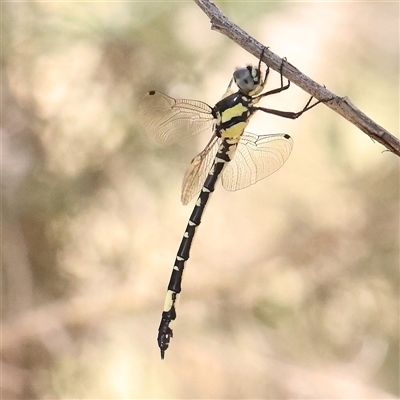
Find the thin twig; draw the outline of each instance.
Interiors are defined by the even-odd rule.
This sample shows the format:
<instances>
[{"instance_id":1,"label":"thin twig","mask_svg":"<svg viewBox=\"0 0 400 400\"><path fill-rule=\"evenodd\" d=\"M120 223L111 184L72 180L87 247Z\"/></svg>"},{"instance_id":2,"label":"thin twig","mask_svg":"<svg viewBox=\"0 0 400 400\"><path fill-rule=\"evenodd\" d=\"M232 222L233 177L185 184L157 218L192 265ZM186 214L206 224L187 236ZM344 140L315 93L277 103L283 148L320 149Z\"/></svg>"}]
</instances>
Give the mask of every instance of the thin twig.
<instances>
[{"instance_id":1,"label":"thin twig","mask_svg":"<svg viewBox=\"0 0 400 400\"><path fill-rule=\"evenodd\" d=\"M290 63L284 62L281 70L282 59L268 49L265 49L262 61L271 68L277 71L282 71L282 75L311 95L317 99L325 102L328 107L335 111L356 126L373 139L380 143L393 153L400 156L400 140L376 123L355 106L347 97L339 97L305 75ZM228 37L254 56L259 58L263 48L267 48L266 47L229 20L211 1L207 0L193 0L204 12L210 18L211 24L211 29L219 32Z\"/></svg>"}]
</instances>

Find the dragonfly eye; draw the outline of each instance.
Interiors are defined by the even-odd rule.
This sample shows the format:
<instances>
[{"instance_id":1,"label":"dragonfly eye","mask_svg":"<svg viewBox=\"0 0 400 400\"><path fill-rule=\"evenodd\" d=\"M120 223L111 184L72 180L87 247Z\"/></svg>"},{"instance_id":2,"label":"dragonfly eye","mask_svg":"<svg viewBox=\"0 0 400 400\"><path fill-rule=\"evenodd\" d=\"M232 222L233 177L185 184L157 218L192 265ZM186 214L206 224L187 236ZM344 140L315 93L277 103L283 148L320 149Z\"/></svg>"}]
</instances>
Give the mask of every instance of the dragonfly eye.
<instances>
[{"instance_id":1,"label":"dragonfly eye","mask_svg":"<svg viewBox=\"0 0 400 400\"><path fill-rule=\"evenodd\" d=\"M240 68L235 71L233 75L235 82L238 87L243 93L247 94L255 89L257 85L256 80L257 79L253 75L254 72L248 67L243 67L245 68Z\"/></svg>"}]
</instances>

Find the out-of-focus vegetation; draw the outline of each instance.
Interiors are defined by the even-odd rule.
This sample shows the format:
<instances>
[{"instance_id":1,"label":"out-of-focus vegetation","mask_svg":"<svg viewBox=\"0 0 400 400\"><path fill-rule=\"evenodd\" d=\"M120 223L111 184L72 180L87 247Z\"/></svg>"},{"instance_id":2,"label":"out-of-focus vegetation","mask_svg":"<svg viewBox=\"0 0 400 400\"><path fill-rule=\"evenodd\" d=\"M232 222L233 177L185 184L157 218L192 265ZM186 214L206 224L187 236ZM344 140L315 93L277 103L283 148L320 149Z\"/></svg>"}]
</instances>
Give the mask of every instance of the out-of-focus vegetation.
<instances>
[{"instance_id":1,"label":"out-of-focus vegetation","mask_svg":"<svg viewBox=\"0 0 400 400\"><path fill-rule=\"evenodd\" d=\"M180 206L180 183L189 161L208 140L207 135L165 149L153 146L136 121L136 103L148 89L157 89L175 96L197 98L214 104L225 90L235 66L257 61L216 32L209 31L209 21L193 3L159 2L18 2L3 4L2 57L2 398L7 399L171 398L390 398L399 396L399 160L321 104L295 122L267 115L256 116L249 130L261 133L287 132L295 138L294 152L280 172L246 190L230 194L218 186L199 228L187 269L174 339L162 363L155 339L167 282L191 207ZM337 94L346 96L377 122L398 136L399 84L399 3L220 3L231 18L281 56ZM267 107L299 111L309 96L293 86L287 93L269 98ZM280 81L275 73L271 85Z\"/></svg>"}]
</instances>

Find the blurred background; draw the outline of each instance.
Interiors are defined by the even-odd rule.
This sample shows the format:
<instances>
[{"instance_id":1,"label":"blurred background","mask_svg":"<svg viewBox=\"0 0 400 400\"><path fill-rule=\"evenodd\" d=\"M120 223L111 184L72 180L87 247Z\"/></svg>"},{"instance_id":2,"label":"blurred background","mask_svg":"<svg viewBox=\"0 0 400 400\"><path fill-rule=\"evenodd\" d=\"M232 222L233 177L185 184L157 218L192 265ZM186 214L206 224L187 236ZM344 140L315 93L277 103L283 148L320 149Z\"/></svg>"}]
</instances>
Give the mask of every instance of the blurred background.
<instances>
[{"instance_id":1,"label":"blurred background","mask_svg":"<svg viewBox=\"0 0 400 400\"><path fill-rule=\"evenodd\" d=\"M2 395L4 399L262 398L271 399L398 398L399 386L399 159L322 104L295 121L264 114L255 116L248 130L260 134L286 132L295 139L294 151L278 173L240 192L227 192L219 185L207 208L187 265L174 337L162 362L156 340L165 293L175 256L194 202L184 208L180 202L181 182L189 162L207 144L210 133L164 148L155 146L140 127L136 118L137 102L150 89L215 104L223 94L235 68L257 60L211 28L209 20L193 2L9 2L3 4L2 35ZM338 95L347 96L367 115L395 135L399 135L399 3L378 2L216 2L231 19L277 54ZM310 96L292 85L290 90L264 100L265 107L291 111L300 111ZM279 74L271 72L269 88L279 87Z\"/></svg>"}]
</instances>

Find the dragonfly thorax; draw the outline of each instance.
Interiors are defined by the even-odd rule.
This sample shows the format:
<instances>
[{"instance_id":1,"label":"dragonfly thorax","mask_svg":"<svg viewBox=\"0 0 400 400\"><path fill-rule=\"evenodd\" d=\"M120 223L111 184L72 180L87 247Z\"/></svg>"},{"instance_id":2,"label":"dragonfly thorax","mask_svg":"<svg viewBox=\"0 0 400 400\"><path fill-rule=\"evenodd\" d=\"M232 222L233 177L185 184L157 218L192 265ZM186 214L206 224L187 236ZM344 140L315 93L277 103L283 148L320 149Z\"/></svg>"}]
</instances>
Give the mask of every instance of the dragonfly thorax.
<instances>
[{"instance_id":1,"label":"dragonfly thorax","mask_svg":"<svg viewBox=\"0 0 400 400\"><path fill-rule=\"evenodd\" d=\"M239 91L232 94L219 101L214 107L213 112L216 119L216 123L215 128L217 137L239 139L248 123L252 112L252 98L243 94L243 93Z\"/></svg>"}]
</instances>

